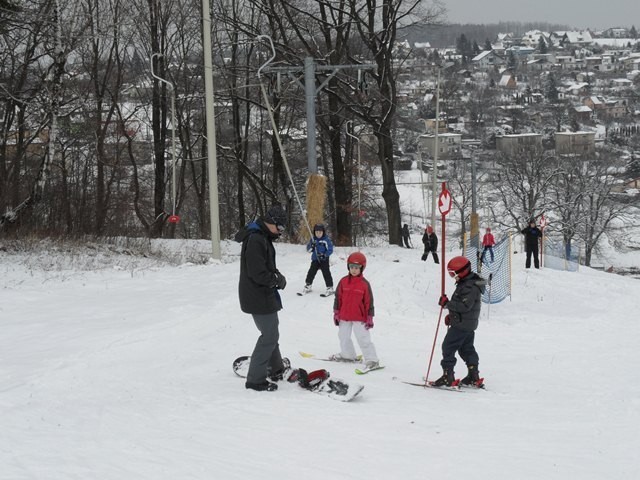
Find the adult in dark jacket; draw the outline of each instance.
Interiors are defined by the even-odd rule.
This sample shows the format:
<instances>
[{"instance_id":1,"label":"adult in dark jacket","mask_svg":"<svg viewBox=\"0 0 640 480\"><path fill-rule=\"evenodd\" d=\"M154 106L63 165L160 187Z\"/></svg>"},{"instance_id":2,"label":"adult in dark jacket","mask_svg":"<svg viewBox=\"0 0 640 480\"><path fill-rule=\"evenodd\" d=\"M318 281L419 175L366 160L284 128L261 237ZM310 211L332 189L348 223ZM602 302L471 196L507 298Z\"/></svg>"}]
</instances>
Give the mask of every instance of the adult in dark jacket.
<instances>
[{"instance_id":1,"label":"adult in dark jacket","mask_svg":"<svg viewBox=\"0 0 640 480\"><path fill-rule=\"evenodd\" d=\"M438 243L438 239L436 235L432 226L427 226L424 233L422 238L422 242L424 245L424 252L421 258L422 261L426 261L428 257L429 253L431 253L435 264L439 264L439 258L437 252Z\"/></svg>"},{"instance_id":2,"label":"adult in dark jacket","mask_svg":"<svg viewBox=\"0 0 640 480\"><path fill-rule=\"evenodd\" d=\"M539 269L539 246L542 235L542 231L536 226L535 219L531 218L529 225L520 232L525 235L526 266L526 268L530 268L531 264L531 256L533 255L535 269Z\"/></svg>"},{"instance_id":3,"label":"adult in dark jacket","mask_svg":"<svg viewBox=\"0 0 640 480\"><path fill-rule=\"evenodd\" d=\"M401 229L401 233L402 239L406 248L412 248L411 244L411 240L409 226L405 223Z\"/></svg>"},{"instance_id":4,"label":"adult in dark jacket","mask_svg":"<svg viewBox=\"0 0 640 480\"><path fill-rule=\"evenodd\" d=\"M240 265L239 294L240 305L243 312L251 314L257 327L261 334L252 353L245 388L261 391L272 391L277 389L277 384L267 381L268 375L271 380L281 379L285 369L279 347L279 323L278 312L283 307L278 290L285 289L286 279L276 268L276 255L273 243L280 235L286 224L286 212L277 205L268 210L266 215L249 224L235 236L237 241L242 243Z\"/></svg>"},{"instance_id":5,"label":"adult in dark jacket","mask_svg":"<svg viewBox=\"0 0 640 480\"><path fill-rule=\"evenodd\" d=\"M471 262L466 258L458 255L449 261L447 267L450 276L456 280L456 288L450 300L444 295L440 296L439 305L448 309L449 313L445 318L445 324L449 327L442 344L443 357L441 363L444 375L434 382L435 386L450 386L454 380L454 367L456 363L456 351L467 365L468 375L460 381L466 385L476 384L480 381L478 369L479 358L474 346L475 332L477 328L481 307L481 298L486 286L486 281L476 273L471 271Z\"/></svg>"}]
</instances>

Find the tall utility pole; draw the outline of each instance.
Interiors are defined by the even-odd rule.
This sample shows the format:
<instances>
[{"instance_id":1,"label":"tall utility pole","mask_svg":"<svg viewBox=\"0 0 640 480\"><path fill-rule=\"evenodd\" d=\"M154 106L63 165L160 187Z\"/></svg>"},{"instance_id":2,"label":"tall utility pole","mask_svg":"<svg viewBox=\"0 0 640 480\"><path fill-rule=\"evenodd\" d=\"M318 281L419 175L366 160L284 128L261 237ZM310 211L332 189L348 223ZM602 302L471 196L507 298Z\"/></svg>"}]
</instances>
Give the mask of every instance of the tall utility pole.
<instances>
[{"instance_id":1,"label":"tall utility pole","mask_svg":"<svg viewBox=\"0 0 640 480\"><path fill-rule=\"evenodd\" d=\"M203 45L205 88L206 124L208 167L210 208L211 237L212 243L212 255L214 259L221 259L218 193L215 120L213 79L212 72L211 27L209 0L202 0L203 20Z\"/></svg>"},{"instance_id":2,"label":"tall utility pole","mask_svg":"<svg viewBox=\"0 0 640 480\"><path fill-rule=\"evenodd\" d=\"M436 95L436 110L435 125L436 123L435 131L433 160L432 177L432 197L431 220L431 226L435 229L436 219L437 173L437 167L439 147L439 104L440 82L440 66L438 69Z\"/></svg>"},{"instance_id":3,"label":"tall utility pole","mask_svg":"<svg viewBox=\"0 0 640 480\"><path fill-rule=\"evenodd\" d=\"M472 183L472 210L470 218L471 238L472 245L476 247L479 254L479 216L477 212L477 181L476 174L475 153L475 149L472 148L470 157L471 161Z\"/></svg>"}]
</instances>

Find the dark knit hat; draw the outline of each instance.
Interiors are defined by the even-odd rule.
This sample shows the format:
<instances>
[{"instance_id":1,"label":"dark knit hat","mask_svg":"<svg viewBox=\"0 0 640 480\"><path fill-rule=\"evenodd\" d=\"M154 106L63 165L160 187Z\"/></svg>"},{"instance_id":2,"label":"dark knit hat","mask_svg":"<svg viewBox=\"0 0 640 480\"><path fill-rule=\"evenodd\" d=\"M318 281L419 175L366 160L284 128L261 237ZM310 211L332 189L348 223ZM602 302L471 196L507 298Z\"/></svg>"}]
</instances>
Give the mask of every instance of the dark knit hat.
<instances>
[{"instance_id":1,"label":"dark knit hat","mask_svg":"<svg viewBox=\"0 0 640 480\"><path fill-rule=\"evenodd\" d=\"M269 209L263 218L265 222L271 224L276 225L280 229L286 228L287 222L287 216L286 212L282 206L278 204L276 204Z\"/></svg>"}]
</instances>

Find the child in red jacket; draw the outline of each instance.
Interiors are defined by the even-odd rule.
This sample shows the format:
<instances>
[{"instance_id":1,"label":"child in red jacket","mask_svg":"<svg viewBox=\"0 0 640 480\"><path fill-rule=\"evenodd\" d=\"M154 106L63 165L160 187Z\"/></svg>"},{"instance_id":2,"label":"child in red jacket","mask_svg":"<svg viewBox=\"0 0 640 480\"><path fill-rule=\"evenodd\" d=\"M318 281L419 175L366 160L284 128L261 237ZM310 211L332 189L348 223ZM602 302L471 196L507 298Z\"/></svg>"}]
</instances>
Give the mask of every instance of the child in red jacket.
<instances>
[{"instance_id":1,"label":"child in red jacket","mask_svg":"<svg viewBox=\"0 0 640 480\"><path fill-rule=\"evenodd\" d=\"M347 262L349 274L341 279L335 292L334 309L334 324L339 327L339 336L341 352L330 357L334 360L355 361L357 356L351 336L352 330L354 334L362 352L367 370L379 366L379 362L374 344L372 343L369 330L373 328L374 304L373 296L370 284L363 276L363 271L366 266L366 258L361 252L355 252L348 256Z\"/></svg>"},{"instance_id":2,"label":"child in red jacket","mask_svg":"<svg viewBox=\"0 0 640 480\"><path fill-rule=\"evenodd\" d=\"M482 241L483 249L481 258L481 262L484 262L485 255L487 251L490 253L491 261L492 263L494 260L494 256L493 247L495 244L495 240L493 235L491 232L491 228L488 227Z\"/></svg>"}]
</instances>

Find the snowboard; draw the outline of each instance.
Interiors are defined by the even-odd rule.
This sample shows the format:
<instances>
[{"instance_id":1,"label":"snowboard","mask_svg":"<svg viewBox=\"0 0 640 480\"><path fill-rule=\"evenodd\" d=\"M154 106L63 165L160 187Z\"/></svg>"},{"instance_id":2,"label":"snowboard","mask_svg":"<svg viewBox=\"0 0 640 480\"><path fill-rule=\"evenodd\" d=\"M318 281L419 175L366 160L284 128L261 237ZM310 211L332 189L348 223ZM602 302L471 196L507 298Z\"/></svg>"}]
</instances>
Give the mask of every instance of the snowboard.
<instances>
[{"instance_id":1,"label":"snowboard","mask_svg":"<svg viewBox=\"0 0 640 480\"><path fill-rule=\"evenodd\" d=\"M331 378L330 375L327 379L314 389L301 389L331 398L339 401L348 402L352 400L361 393L364 388L364 385L349 383L341 379ZM246 378L250 362L250 356L242 356L233 361L233 371L238 377Z\"/></svg>"},{"instance_id":2,"label":"snowboard","mask_svg":"<svg viewBox=\"0 0 640 480\"><path fill-rule=\"evenodd\" d=\"M378 365L378 366L371 368L361 368L363 369L357 368L355 369L355 373L359 375L363 375L376 370L384 369L385 367L381 365Z\"/></svg>"},{"instance_id":3,"label":"snowboard","mask_svg":"<svg viewBox=\"0 0 640 480\"><path fill-rule=\"evenodd\" d=\"M316 360L331 362L342 363L360 363L363 359L362 355L358 355L355 360L340 360L332 359L328 357L319 357L314 354L300 351L299 354L304 358L308 358Z\"/></svg>"}]
</instances>

